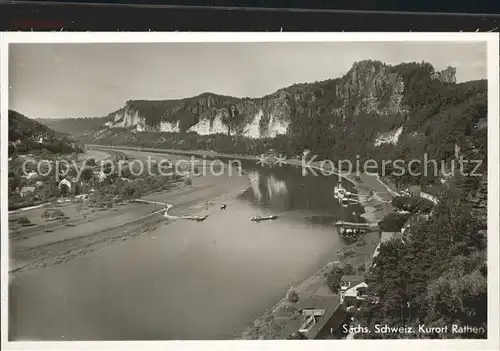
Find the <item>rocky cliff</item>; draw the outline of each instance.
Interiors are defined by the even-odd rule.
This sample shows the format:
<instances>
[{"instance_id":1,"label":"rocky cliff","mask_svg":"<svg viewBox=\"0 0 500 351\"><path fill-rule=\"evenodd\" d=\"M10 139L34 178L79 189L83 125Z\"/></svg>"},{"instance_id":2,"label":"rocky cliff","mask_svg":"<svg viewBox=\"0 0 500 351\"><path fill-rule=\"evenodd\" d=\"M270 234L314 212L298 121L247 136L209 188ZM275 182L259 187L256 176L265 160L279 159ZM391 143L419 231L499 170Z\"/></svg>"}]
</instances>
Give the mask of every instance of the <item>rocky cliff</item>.
<instances>
[{"instance_id":1,"label":"rocky cliff","mask_svg":"<svg viewBox=\"0 0 500 351\"><path fill-rule=\"evenodd\" d=\"M339 118L344 121L350 116L374 114L385 116L400 114L405 115L410 109L404 98L405 86L404 78L397 68L375 61L356 62L342 78L309 84L299 84L282 89L270 95L256 99L227 97L209 93L205 93L195 97L178 100L150 101L128 101L123 108L109 115L109 120L103 128L132 128L139 132L194 132L200 135L219 134L238 135L250 138L265 138L294 133L298 116L313 117L328 114L331 126L335 126L335 121ZM454 82L455 70L450 68L442 72L428 71L432 79L448 82Z\"/></svg>"}]
</instances>

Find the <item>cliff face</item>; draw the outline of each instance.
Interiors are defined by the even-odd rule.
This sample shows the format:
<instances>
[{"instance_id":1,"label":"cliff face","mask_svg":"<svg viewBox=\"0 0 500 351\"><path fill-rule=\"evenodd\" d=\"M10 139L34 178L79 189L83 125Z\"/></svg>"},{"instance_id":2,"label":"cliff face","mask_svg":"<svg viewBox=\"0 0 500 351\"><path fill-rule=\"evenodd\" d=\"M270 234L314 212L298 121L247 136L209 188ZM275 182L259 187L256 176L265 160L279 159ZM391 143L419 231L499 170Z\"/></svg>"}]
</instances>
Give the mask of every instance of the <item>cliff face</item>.
<instances>
[{"instance_id":1,"label":"cliff face","mask_svg":"<svg viewBox=\"0 0 500 351\"><path fill-rule=\"evenodd\" d=\"M218 134L239 135L251 138L274 137L280 134L286 134L290 119L290 108L287 94L280 94L276 97L265 99L238 99L210 94L203 94L193 98L174 101L128 101L125 107L111 114L113 120L104 127L115 128L128 128L132 127L139 132L194 132L200 135Z\"/></svg>"},{"instance_id":2,"label":"cliff face","mask_svg":"<svg viewBox=\"0 0 500 351\"><path fill-rule=\"evenodd\" d=\"M463 135L474 130L474 126L487 118L486 81L474 81L456 84L456 70L451 67L438 72L429 63L404 63L393 66L376 61L367 60L355 63L343 77L318 82L292 85L260 98L238 98L207 93L186 99L153 101L137 100L127 101L124 107L104 117L80 121L90 125L85 131L79 123L77 132L84 133L85 142L102 144L159 146L160 147L222 150L226 152L255 153L272 148L284 151L291 155L306 149L323 157L349 157L354 154L366 155L395 153L395 157L416 157L425 152L430 152L441 158L453 154L455 143L460 144Z\"/></svg>"},{"instance_id":3,"label":"cliff face","mask_svg":"<svg viewBox=\"0 0 500 351\"><path fill-rule=\"evenodd\" d=\"M123 108L111 114L112 120L105 128L131 128L139 132L194 132L200 135L219 134L238 135L250 138L269 138L293 133L298 116L313 118L326 114L330 115L331 122L337 118L344 120L350 116L357 116L365 114L389 115L406 113L408 108L403 101L404 84L402 76L394 71L393 67L374 61L363 61L354 64L351 70L342 78L317 83L295 85L280 90L273 94L257 99L242 99L205 93L196 97L179 100L151 101L128 101Z\"/></svg>"}]
</instances>

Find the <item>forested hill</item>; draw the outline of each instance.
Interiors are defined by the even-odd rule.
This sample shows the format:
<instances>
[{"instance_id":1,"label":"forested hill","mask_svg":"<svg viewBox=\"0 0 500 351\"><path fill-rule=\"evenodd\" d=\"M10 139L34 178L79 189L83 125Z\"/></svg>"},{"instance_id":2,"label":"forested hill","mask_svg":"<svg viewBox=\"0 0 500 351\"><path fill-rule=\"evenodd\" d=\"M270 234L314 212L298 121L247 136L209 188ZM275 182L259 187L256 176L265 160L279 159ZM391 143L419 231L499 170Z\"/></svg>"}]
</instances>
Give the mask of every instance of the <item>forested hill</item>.
<instances>
[{"instance_id":1,"label":"forested hill","mask_svg":"<svg viewBox=\"0 0 500 351\"><path fill-rule=\"evenodd\" d=\"M40 123L21 114L10 109L8 114L9 136L9 154L18 153L34 152L44 150L55 153L68 153L80 150L74 142L71 137L63 133L57 132Z\"/></svg>"},{"instance_id":2,"label":"forested hill","mask_svg":"<svg viewBox=\"0 0 500 351\"><path fill-rule=\"evenodd\" d=\"M86 132L99 131L105 123L111 120L110 118L106 117L85 117L83 118L70 118L58 119L46 118L36 119L36 121L41 123L54 130L58 132L65 133L69 133L77 136Z\"/></svg>"}]
</instances>

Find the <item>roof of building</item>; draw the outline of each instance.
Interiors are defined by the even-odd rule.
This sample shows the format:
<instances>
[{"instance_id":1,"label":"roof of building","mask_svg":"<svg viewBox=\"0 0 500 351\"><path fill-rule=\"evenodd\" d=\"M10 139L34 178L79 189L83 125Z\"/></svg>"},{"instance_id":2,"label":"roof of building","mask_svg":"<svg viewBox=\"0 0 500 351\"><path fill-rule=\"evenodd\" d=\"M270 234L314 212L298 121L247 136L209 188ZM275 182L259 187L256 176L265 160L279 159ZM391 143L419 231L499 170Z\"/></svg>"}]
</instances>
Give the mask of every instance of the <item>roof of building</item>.
<instances>
[{"instance_id":1,"label":"roof of building","mask_svg":"<svg viewBox=\"0 0 500 351\"><path fill-rule=\"evenodd\" d=\"M346 319L347 315L343 307L338 305L335 309L328 310L332 312L327 315L325 314L311 329L307 334L308 339L314 339L318 334L327 324L336 331Z\"/></svg>"},{"instance_id":2,"label":"roof of building","mask_svg":"<svg viewBox=\"0 0 500 351\"><path fill-rule=\"evenodd\" d=\"M440 184L436 184L434 185L426 186L422 187L422 191L436 197L439 197L441 193L442 189L442 187Z\"/></svg>"},{"instance_id":3,"label":"roof of building","mask_svg":"<svg viewBox=\"0 0 500 351\"><path fill-rule=\"evenodd\" d=\"M349 282L351 286L354 286L364 281L364 276L356 275L344 275L343 277L342 275L341 281L345 281Z\"/></svg>"},{"instance_id":4,"label":"roof of building","mask_svg":"<svg viewBox=\"0 0 500 351\"><path fill-rule=\"evenodd\" d=\"M340 300L338 296L312 296L306 299L302 300L298 302L296 307L300 310L310 309L314 309L318 310L323 309L325 313L318 319L316 323L307 334L307 338L311 339L315 338L317 334L324 326L328 322L340 305Z\"/></svg>"},{"instance_id":5,"label":"roof of building","mask_svg":"<svg viewBox=\"0 0 500 351\"><path fill-rule=\"evenodd\" d=\"M358 291L356 291L360 288L365 288L369 286L364 282L361 283L349 289L345 292L345 297L357 297L358 295Z\"/></svg>"}]
</instances>

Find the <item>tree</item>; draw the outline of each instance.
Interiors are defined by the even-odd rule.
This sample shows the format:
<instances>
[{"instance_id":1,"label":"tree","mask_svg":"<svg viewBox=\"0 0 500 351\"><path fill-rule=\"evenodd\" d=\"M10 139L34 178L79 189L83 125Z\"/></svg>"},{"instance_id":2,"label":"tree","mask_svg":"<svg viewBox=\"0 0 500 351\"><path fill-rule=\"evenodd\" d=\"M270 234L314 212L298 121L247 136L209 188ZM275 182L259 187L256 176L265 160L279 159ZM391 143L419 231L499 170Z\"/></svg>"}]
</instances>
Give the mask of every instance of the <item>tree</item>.
<instances>
[{"instance_id":1,"label":"tree","mask_svg":"<svg viewBox=\"0 0 500 351\"><path fill-rule=\"evenodd\" d=\"M392 213L388 213L378 224L381 231L393 232L397 232L400 231L409 218L411 216L408 214Z\"/></svg>"},{"instance_id":2,"label":"tree","mask_svg":"<svg viewBox=\"0 0 500 351\"><path fill-rule=\"evenodd\" d=\"M67 185L63 183L64 184L60 184L59 187L61 191L61 196L66 196L68 194L70 190L68 186Z\"/></svg>"},{"instance_id":3,"label":"tree","mask_svg":"<svg viewBox=\"0 0 500 351\"><path fill-rule=\"evenodd\" d=\"M93 172L92 168L88 167L85 167L82 171L81 175L82 179L82 180L86 181L90 181L93 177Z\"/></svg>"},{"instance_id":4,"label":"tree","mask_svg":"<svg viewBox=\"0 0 500 351\"><path fill-rule=\"evenodd\" d=\"M327 284L330 289L334 294L338 293L338 292L340 288L341 278L342 278L344 274L344 270L341 268L337 266L338 267L335 267L328 273L327 278Z\"/></svg>"},{"instance_id":5,"label":"tree","mask_svg":"<svg viewBox=\"0 0 500 351\"><path fill-rule=\"evenodd\" d=\"M90 158L86 160L86 165L90 167L94 167L96 166L96 162L94 158Z\"/></svg>"},{"instance_id":6,"label":"tree","mask_svg":"<svg viewBox=\"0 0 500 351\"><path fill-rule=\"evenodd\" d=\"M299 300L299 295L298 291L291 287L287 293L287 300L292 303L297 303Z\"/></svg>"}]
</instances>

